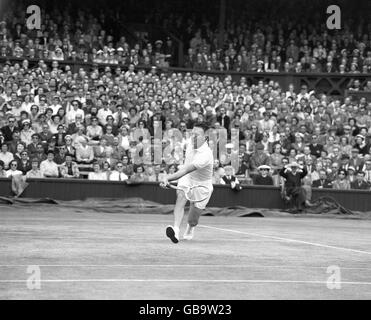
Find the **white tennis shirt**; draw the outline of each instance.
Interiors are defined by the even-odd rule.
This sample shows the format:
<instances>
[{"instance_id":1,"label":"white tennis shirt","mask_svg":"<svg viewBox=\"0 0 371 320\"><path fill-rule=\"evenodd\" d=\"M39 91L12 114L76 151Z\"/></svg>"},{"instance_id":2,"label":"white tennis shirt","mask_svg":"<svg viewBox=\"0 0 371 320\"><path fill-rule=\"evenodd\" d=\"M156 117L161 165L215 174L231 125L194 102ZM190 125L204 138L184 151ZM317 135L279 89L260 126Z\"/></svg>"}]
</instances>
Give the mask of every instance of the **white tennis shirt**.
<instances>
[{"instance_id":1,"label":"white tennis shirt","mask_svg":"<svg viewBox=\"0 0 371 320\"><path fill-rule=\"evenodd\" d=\"M199 183L204 185L208 185L208 184L212 185L213 168L214 160L212 151L208 145L206 141L200 148L196 149L195 150L191 144L189 144L186 153L185 165L192 164L198 169L186 175L192 180L192 182L196 184Z\"/></svg>"}]
</instances>

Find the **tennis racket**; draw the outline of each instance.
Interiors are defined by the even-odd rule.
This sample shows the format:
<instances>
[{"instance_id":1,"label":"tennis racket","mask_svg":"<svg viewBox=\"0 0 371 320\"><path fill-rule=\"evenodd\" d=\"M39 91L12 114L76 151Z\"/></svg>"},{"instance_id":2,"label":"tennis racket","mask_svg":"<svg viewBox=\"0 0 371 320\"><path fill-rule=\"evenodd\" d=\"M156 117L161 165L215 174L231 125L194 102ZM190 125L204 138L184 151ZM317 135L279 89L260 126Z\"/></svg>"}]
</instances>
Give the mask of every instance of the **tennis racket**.
<instances>
[{"instance_id":1,"label":"tennis racket","mask_svg":"<svg viewBox=\"0 0 371 320\"><path fill-rule=\"evenodd\" d=\"M181 186L177 186L172 184L168 184L168 188L169 187L176 190L180 190L184 192L186 199L190 201L191 202L199 202L203 201L208 198L210 194L210 190L206 186L200 185L196 185L191 187Z\"/></svg>"}]
</instances>

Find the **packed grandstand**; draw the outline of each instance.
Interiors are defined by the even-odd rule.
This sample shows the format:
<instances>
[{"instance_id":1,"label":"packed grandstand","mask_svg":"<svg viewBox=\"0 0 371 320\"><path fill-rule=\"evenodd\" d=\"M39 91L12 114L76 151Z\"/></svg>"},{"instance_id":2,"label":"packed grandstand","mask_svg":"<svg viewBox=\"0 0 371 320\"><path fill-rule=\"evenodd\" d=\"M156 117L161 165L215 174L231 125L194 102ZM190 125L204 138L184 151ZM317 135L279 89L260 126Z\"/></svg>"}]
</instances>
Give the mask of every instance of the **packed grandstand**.
<instances>
[{"instance_id":1,"label":"packed grandstand","mask_svg":"<svg viewBox=\"0 0 371 320\"><path fill-rule=\"evenodd\" d=\"M265 0L255 4L238 1L238 6L227 8L225 32L220 36L217 21L209 20L204 8L208 3L200 1L197 8L190 0L187 6L169 9L165 3L154 10L148 9L148 1L142 0L118 5L115 10L97 11L93 7L79 7L71 1L46 3L42 10L40 30L28 30L24 23L26 11L11 1L0 17L0 177L24 176L28 178L60 178L106 180L160 181L162 174L175 172L181 164L190 131L197 122L207 129L215 151L214 184L225 183L225 176L235 175L242 184L259 184L259 177L266 168L275 186L283 182L278 172L284 165L295 162L309 170L304 183L317 188L356 189L371 190L371 24L367 15L369 4L355 6L347 1L354 15L344 15L343 28L338 31L326 30L324 17L316 14L326 1L304 1L313 15L298 13L296 19L273 19L283 10L297 10L296 1L276 1L271 12L257 21L248 18L252 9L260 12L271 1ZM248 79L249 73L317 74L347 75L342 94L333 95L303 83L284 84L275 79L266 78L253 82ZM155 38L142 30L145 24L172 31L161 38ZM211 5L209 11L218 10ZM128 7L134 14L128 14Z\"/></svg>"}]
</instances>

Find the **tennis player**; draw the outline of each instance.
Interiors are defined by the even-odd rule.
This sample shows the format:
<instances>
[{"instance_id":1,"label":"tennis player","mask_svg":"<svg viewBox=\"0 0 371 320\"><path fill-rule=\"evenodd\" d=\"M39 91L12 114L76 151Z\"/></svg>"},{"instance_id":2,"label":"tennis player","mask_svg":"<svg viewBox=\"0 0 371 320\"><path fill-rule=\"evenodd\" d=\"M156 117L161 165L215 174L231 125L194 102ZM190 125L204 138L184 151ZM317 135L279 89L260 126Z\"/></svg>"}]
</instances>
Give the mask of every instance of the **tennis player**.
<instances>
[{"instance_id":1,"label":"tennis player","mask_svg":"<svg viewBox=\"0 0 371 320\"><path fill-rule=\"evenodd\" d=\"M194 186L203 186L203 188L195 188L194 192L200 192L199 198L204 198L204 200L197 202L190 201L190 205L187 228L183 236L184 239L189 240L193 238L195 226L198 224L201 213L205 208L212 194L213 190L212 180L214 160L212 150L210 149L206 140L205 131L203 127L195 125L192 131L190 143L186 150L186 155L184 164L176 173L165 176L160 184L161 187L168 188L169 182L179 179L178 183L178 187L182 187L186 188ZM184 190L177 190L177 197L174 209L174 226L167 226L166 233L173 243L179 243L179 238L180 227L184 214L184 208L188 200L186 199Z\"/></svg>"}]
</instances>

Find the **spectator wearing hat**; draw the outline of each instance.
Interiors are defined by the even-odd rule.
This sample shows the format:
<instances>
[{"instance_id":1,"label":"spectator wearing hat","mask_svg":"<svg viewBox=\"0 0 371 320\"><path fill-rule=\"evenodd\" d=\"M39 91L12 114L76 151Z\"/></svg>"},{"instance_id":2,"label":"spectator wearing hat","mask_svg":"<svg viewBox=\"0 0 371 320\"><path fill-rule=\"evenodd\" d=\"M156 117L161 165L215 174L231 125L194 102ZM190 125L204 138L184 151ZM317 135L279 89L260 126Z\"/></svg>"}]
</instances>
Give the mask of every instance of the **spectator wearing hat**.
<instances>
[{"instance_id":1,"label":"spectator wearing hat","mask_svg":"<svg viewBox=\"0 0 371 320\"><path fill-rule=\"evenodd\" d=\"M312 184L312 188L329 189L333 188L332 187L332 182L328 179L327 178L327 174L325 169L320 169L319 172L319 179L313 181Z\"/></svg>"},{"instance_id":2,"label":"spectator wearing hat","mask_svg":"<svg viewBox=\"0 0 371 320\"><path fill-rule=\"evenodd\" d=\"M26 178L42 178L44 177L39 167L39 161L37 158L33 158L31 161L31 168L26 174Z\"/></svg>"},{"instance_id":3,"label":"spectator wearing hat","mask_svg":"<svg viewBox=\"0 0 371 320\"><path fill-rule=\"evenodd\" d=\"M361 171L358 171L356 180L350 183L351 189L360 190L369 190L370 188L370 184L365 181L365 172Z\"/></svg>"},{"instance_id":4,"label":"spectator wearing hat","mask_svg":"<svg viewBox=\"0 0 371 320\"><path fill-rule=\"evenodd\" d=\"M18 170L22 171L22 174L25 175L30 169L31 171L31 161L30 163L28 152L25 150L23 150L20 155L21 155L20 159L17 160L17 166Z\"/></svg>"},{"instance_id":5,"label":"spectator wearing hat","mask_svg":"<svg viewBox=\"0 0 371 320\"><path fill-rule=\"evenodd\" d=\"M270 165L270 158L264 151L264 146L260 142L255 145L255 150L251 156L250 159L250 170L251 168L250 174L253 179L253 175L259 174L258 173L258 167L262 165Z\"/></svg>"},{"instance_id":6,"label":"spectator wearing hat","mask_svg":"<svg viewBox=\"0 0 371 320\"><path fill-rule=\"evenodd\" d=\"M348 179L347 178L347 171L343 170L345 169L339 169L338 172L337 178L334 180L332 185L333 187L333 189L342 190L350 190L350 183Z\"/></svg>"},{"instance_id":7,"label":"spectator wearing hat","mask_svg":"<svg viewBox=\"0 0 371 320\"><path fill-rule=\"evenodd\" d=\"M363 156L364 156L368 153L369 149L369 147L366 143L365 138L363 135L359 134L355 137L355 149L356 147L359 151L359 154Z\"/></svg>"},{"instance_id":8,"label":"spectator wearing hat","mask_svg":"<svg viewBox=\"0 0 371 320\"><path fill-rule=\"evenodd\" d=\"M342 169L348 171L348 169L350 166L350 156L347 154L342 154L340 158L340 169Z\"/></svg>"},{"instance_id":9,"label":"spectator wearing hat","mask_svg":"<svg viewBox=\"0 0 371 320\"><path fill-rule=\"evenodd\" d=\"M55 162L54 159L54 151L52 150L48 150L47 153L47 159L41 162L40 165L40 169L43 176L43 177L48 178L57 178L59 177L59 173L58 166Z\"/></svg>"},{"instance_id":10,"label":"spectator wearing hat","mask_svg":"<svg viewBox=\"0 0 371 320\"><path fill-rule=\"evenodd\" d=\"M253 179L254 186L255 185L272 185L274 184L273 179L269 174L271 167L267 165L262 165L258 167L259 175L256 175Z\"/></svg>"},{"instance_id":11,"label":"spectator wearing hat","mask_svg":"<svg viewBox=\"0 0 371 320\"><path fill-rule=\"evenodd\" d=\"M79 178L80 174L78 166L76 162L72 161L73 157L73 155L67 153L65 156L65 162L60 165L60 173L62 178Z\"/></svg>"},{"instance_id":12,"label":"spectator wearing hat","mask_svg":"<svg viewBox=\"0 0 371 320\"><path fill-rule=\"evenodd\" d=\"M355 168L351 166L349 166L347 172L347 178L351 184L352 183L357 179Z\"/></svg>"},{"instance_id":13,"label":"spectator wearing hat","mask_svg":"<svg viewBox=\"0 0 371 320\"><path fill-rule=\"evenodd\" d=\"M353 148L351 152L351 156L349 161L349 165L355 168L356 171L360 170L362 167L364 162L362 158L359 155L359 149L357 148Z\"/></svg>"},{"instance_id":14,"label":"spectator wearing hat","mask_svg":"<svg viewBox=\"0 0 371 320\"><path fill-rule=\"evenodd\" d=\"M284 187L285 195L293 200L294 206L294 212L301 212L305 206L306 200L306 196L305 191L302 187L302 179L307 175L307 171L305 167L301 168L297 162L292 162L281 169L279 173L285 180Z\"/></svg>"}]
</instances>

